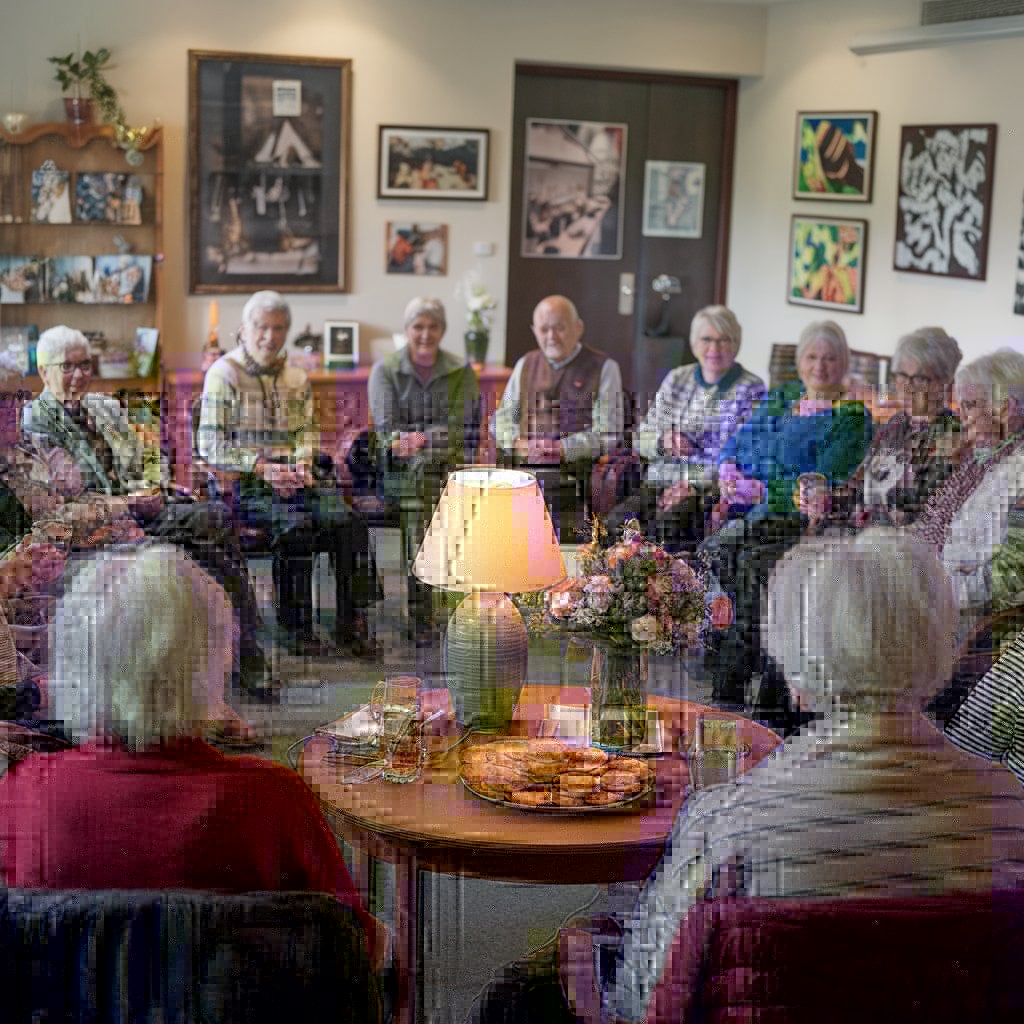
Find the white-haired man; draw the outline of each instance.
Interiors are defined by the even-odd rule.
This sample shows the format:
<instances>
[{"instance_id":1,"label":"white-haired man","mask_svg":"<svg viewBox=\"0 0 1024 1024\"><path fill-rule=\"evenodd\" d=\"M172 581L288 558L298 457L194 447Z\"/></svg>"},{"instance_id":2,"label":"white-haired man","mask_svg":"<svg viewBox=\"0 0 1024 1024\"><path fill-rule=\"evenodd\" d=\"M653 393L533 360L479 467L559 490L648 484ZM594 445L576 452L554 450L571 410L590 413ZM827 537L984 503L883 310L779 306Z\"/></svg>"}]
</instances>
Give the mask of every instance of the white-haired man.
<instances>
[{"instance_id":1,"label":"white-haired man","mask_svg":"<svg viewBox=\"0 0 1024 1024\"><path fill-rule=\"evenodd\" d=\"M273 547L276 615L289 646L298 653L315 654L332 650L314 632L312 598L312 553L325 550L331 554L337 582L337 639L348 644L357 656L373 653L366 612L380 592L366 522L346 504L331 476L331 459L318 451L311 386L305 371L287 364L283 351L291 324L290 307L281 294L260 290L245 303L239 346L222 357L207 370L204 383L198 439L199 454L214 467L239 473L237 500L241 519L269 533Z\"/></svg>"},{"instance_id":2,"label":"white-haired man","mask_svg":"<svg viewBox=\"0 0 1024 1024\"><path fill-rule=\"evenodd\" d=\"M516 462L537 472L543 483L556 484L561 473L561 501L547 500L558 523L559 509L574 517L576 506L586 498L593 461L621 443L624 413L621 374L617 361L582 343L584 325L573 302L563 295L553 295L541 300L535 308L531 327L538 347L516 362L493 421L493 432L500 450Z\"/></svg>"}]
</instances>

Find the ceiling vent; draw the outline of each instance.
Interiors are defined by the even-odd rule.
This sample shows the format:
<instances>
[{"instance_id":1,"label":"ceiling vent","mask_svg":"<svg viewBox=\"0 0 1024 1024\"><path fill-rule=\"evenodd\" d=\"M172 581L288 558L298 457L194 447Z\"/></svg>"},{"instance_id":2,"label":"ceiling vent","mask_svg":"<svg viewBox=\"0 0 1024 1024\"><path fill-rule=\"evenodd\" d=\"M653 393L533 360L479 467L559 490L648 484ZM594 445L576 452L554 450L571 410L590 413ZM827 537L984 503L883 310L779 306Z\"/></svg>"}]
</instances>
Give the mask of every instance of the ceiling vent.
<instances>
[{"instance_id":1,"label":"ceiling vent","mask_svg":"<svg viewBox=\"0 0 1024 1024\"><path fill-rule=\"evenodd\" d=\"M922 26L945 24L979 19L1000 18L1024 14L1024 0L924 0L922 7L921 22Z\"/></svg>"},{"instance_id":2,"label":"ceiling vent","mask_svg":"<svg viewBox=\"0 0 1024 1024\"><path fill-rule=\"evenodd\" d=\"M856 54L866 55L1005 38L1024 35L1024 0L924 0L922 6L921 25L910 28L860 34L849 41L849 49Z\"/></svg>"}]
</instances>

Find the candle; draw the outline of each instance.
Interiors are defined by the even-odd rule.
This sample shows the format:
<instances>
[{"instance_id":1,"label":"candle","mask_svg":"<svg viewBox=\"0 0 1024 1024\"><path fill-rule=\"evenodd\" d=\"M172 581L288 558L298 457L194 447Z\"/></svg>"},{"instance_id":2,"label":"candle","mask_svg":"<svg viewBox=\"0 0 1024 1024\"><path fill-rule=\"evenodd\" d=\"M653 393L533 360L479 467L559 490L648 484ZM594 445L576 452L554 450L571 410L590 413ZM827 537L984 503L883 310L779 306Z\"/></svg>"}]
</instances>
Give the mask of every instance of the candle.
<instances>
[{"instance_id":1,"label":"candle","mask_svg":"<svg viewBox=\"0 0 1024 1024\"><path fill-rule=\"evenodd\" d=\"M219 323L219 312L217 300L211 300L209 306L208 323L210 332L217 330Z\"/></svg>"}]
</instances>

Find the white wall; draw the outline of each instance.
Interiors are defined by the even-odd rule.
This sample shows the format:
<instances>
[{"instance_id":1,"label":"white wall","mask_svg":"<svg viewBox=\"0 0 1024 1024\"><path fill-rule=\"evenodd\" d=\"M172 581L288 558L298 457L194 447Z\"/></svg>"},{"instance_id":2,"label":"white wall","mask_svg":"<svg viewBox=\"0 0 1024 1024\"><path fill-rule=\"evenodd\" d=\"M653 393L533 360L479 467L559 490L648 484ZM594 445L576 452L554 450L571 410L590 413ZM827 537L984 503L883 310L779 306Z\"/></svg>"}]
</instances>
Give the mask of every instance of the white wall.
<instances>
[{"instance_id":1,"label":"white wall","mask_svg":"<svg viewBox=\"0 0 1024 1024\"><path fill-rule=\"evenodd\" d=\"M167 4L119 0L34 0L7 4L0 41L0 108L26 110L33 120L63 119L58 90L45 58L77 48L110 47L117 63L109 75L133 124L160 118L165 131L165 359L171 366L192 365L204 338L208 298L187 296L187 50L200 49L351 58L353 62L352 155L350 185L350 295L293 297L295 329L331 318L361 321L364 349L369 338L384 339L401 326L401 313L408 299L421 291L440 296L448 305L451 320L446 346L461 352L464 314L453 292L464 271L475 266L503 306L506 282L510 129L516 60L729 75L760 74L766 17L759 8L729 4L724 9L669 0L301 0L285 5L267 0L180 0ZM485 203L379 201L375 198L377 127L381 122L490 128L491 134L490 199ZM428 219L450 224L449 274L445 278L413 279L383 274L385 221L398 219ZM245 296L231 295L220 299L222 331L237 321ZM496 256L476 261L471 247L478 240L496 243ZM490 352L500 358L505 344L500 327Z\"/></svg>"},{"instance_id":2,"label":"white wall","mask_svg":"<svg viewBox=\"0 0 1024 1024\"><path fill-rule=\"evenodd\" d=\"M865 57L854 56L846 46L850 38L862 32L915 26L919 22L920 0L804 0L770 9L763 78L742 82L739 103L737 160L728 297L744 326L743 362L755 371L766 372L772 342L794 340L803 326L826 313L786 302L788 241L790 214L861 217L869 221L864 314L836 314L854 348L890 353L900 334L923 324L941 324L959 339L967 360L1002 344L1024 345L1024 318L1012 314L1024 181L1024 113L1020 99L1024 38ZM900 125L938 123L996 123L998 127L987 281L975 282L893 270ZM874 193L871 204L799 201L790 199L796 111L830 109L879 111Z\"/></svg>"}]
</instances>

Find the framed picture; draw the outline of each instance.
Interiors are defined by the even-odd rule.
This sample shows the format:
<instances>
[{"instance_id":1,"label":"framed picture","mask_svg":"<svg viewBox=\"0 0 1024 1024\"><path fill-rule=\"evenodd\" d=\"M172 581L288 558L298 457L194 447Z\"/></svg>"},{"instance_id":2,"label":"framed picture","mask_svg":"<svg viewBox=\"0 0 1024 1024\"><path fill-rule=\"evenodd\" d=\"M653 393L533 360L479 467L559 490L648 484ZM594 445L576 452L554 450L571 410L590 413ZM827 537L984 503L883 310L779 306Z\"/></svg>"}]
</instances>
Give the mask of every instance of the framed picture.
<instances>
[{"instance_id":1,"label":"framed picture","mask_svg":"<svg viewBox=\"0 0 1024 1024\"><path fill-rule=\"evenodd\" d=\"M944 276L982 280L986 278L988 241L995 160L996 124L902 126L901 132L900 169L894 262L895 269Z\"/></svg>"},{"instance_id":2,"label":"framed picture","mask_svg":"<svg viewBox=\"0 0 1024 1024\"><path fill-rule=\"evenodd\" d=\"M863 312L864 277L868 221L860 219L827 219L794 215L791 223L788 301L794 304L858 313Z\"/></svg>"},{"instance_id":3,"label":"framed picture","mask_svg":"<svg viewBox=\"0 0 1024 1024\"><path fill-rule=\"evenodd\" d=\"M620 259L622 250L622 192L626 163L627 124L620 123L586 122L528 118L526 129L524 220L521 243L521 255L527 257Z\"/></svg>"},{"instance_id":4,"label":"framed picture","mask_svg":"<svg viewBox=\"0 0 1024 1024\"><path fill-rule=\"evenodd\" d=\"M46 277L47 281L46 292L49 302L71 302L90 303L94 301L93 290L94 267L92 258L88 256L57 256L50 260Z\"/></svg>"},{"instance_id":5,"label":"framed picture","mask_svg":"<svg viewBox=\"0 0 1024 1024\"><path fill-rule=\"evenodd\" d=\"M149 327L139 327L136 329L133 354L135 362L135 375L141 377L148 377L153 373L159 337L159 332L157 328Z\"/></svg>"},{"instance_id":6,"label":"framed picture","mask_svg":"<svg viewBox=\"0 0 1024 1024\"><path fill-rule=\"evenodd\" d=\"M351 369L357 366L359 361L359 326L358 322L326 321L324 325L324 369Z\"/></svg>"},{"instance_id":7,"label":"framed picture","mask_svg":"<svg viewBox=\"0 0 1024 1024\"><path fill-rule=\"evenodd\" d=\"M489 131L485 129L385 126L380 126L378 154L378 198L485 200L487 195L489 152Z\"/></svg>"},{"instance_id":8,"label":"framed picture","mask_svg":"<svg viewBox=\"0 0 1024 1024\"><path fill-rule=\"evenodd\" d=\"M192 293L249 292L268 287L290 292L342 292L347 286L346 230L351 78L351 61L199 51L189 51L190 289Z\"/></svg>"},{"instance_id":9,"label":"framed picture","mask_svg":"<svg viewBox=\"0 0 1024 1024\"><path fill-rule=\"evenodd\" d=\"M443 224L416 222L389 222L386 226L386 248L385 271L390 274L410 274L422 276L441 276L447 273L448 243L448 226Z\"/></svg>"},{"instance_id":10,"label":"framed picture","mask_svg":"<svg viewBox=\"0 0 1024 1024\"><path fill-rule=\"evenodd\" d=\"M76 220L87 222L100 222L130 225L140 225L142 221L143 186L141 176L134 174L99 172L81 172L76 177Z\"/></svg>"},{"instance_id":11,"label":"framed picture","mask_svg":"<svg viewBox=\"0 0 1024 1024\"><path fill-rule=\"evenodd\" d=\"M53 160L48 159L37 169L32 172L31 194L32 202L31 219L33 223L66 224L71 222L70 173L57 167Z\"/></svg>"},{"instance_id":12,"label":"framed picture","mask_svg":"<svg viewBox=\"0 0 1024 1024\"><path fill-rule=\"evenodd\" d=\"M145 303L148 299L153 256L128 254L124 255L96 255L94 262L92 300L98 303L119 303L124 304Z\"/></svg>"},{"instance_id":13,"label":"framed picture","mask_svg":"<svg viewBox=\"0 0 1024 1024\"><path fill-rule=\"evenodd\" d=\"M46 289L46 262L44 258L9 255L2 255L0 259L0 305L7 304L39 303L45 301Z\"/></svg>"},{"instance_id":14,"label":"framed picture","mask_svg":"<svg viewBox=\"0 0 1024 1024\"><path fill-rule=\"evenodd\" d=\"M812 199L857 202L867 202L871 200L877 114L873 111L820 113L798 112L797 117L793 196L797 199Z\"/></svg>"},{"instance_id":15,"label":"framed picture","mask_svg":"<svg viewBox=\"0 0 1024 1024\"><path fill-rule=\"evenodd\" d=\"M655 237L700 238L702 234L702 224L706 165L702 163L659 161L646 161L643 209L643 236Z\"/></svg>"}]
</instances>

